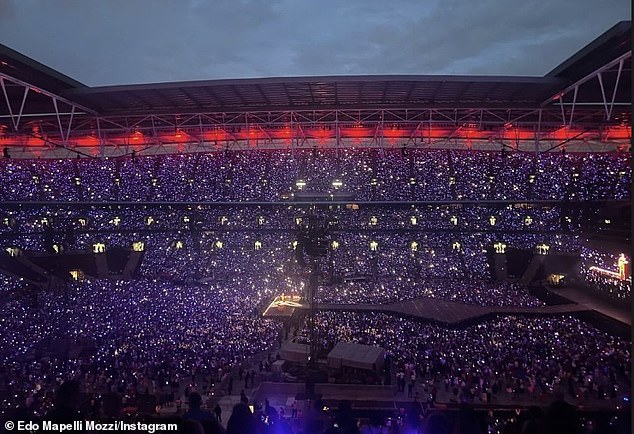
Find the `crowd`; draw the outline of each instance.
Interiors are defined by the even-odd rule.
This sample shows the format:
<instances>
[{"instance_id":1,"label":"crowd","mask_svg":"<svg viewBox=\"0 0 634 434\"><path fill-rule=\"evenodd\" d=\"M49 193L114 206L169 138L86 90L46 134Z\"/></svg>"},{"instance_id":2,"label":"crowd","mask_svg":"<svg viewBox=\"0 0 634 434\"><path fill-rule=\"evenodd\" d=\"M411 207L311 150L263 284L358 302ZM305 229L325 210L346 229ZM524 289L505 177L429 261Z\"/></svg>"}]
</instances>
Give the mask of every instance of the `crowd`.
<instances>
[{"instance_id":1,"label":"crowd","mask_svg":"<svg viewBox=\"0 0 634 434\"><path fill-rule=\"evenodd\" d=\"M36 209L7 209L0 212L0 233L43 231L45 224L57 228L72 228L79 231L146 230L190 230L194 229L227 231L232 230L296 230L312 212L303 206L290 204L286 206L201 206L178 209L174 207L158 206L115 208L104 206L85 209L49 206ZM512 206L496 207L476 204L460 206L439 204L407 207L374 207L368 206L353 210L340 206L318 211L332 219L335 227L344 230L378 233L387 229L414 232L444 231L449 232L514 232L578 233L582 223L573 211L563 211L559 206Z\"/></svg>"},{"instance_id":2,"label":"crowd","mask_svg":"<svg viewBox=\"0 0 634 434\"><path fill-rule=\"evenodd\" d=\"M346 191L359 200L566 200L571 201L629 199L631 175L629 154L547 154L484 152L452 150L347 150L306 150L244 151L95 160L91 159L43 160L4 160L0 162L0 200L75 200L134 201L153 200L176 201L185 199L195 201L235 200L248 201L275 201L298 190L297 180L305 181L303 190L321 192ZM333 187L334 180L342 181L340 186Z\"/></svg>"},{"instance_id":3,"label":"crowd","mask_svg":"<svg viewBox=\"0 0 634 434\"><path fill-rule=\"evenodd\" d=\"M2 345L0 376L6 395L14 399L2 406L4 410L27 400L35 406L45 404L45 398L61 379L72 378L81 380L82 392L94 393L116 392L129 395L142 393L163 394L168 387L185 377L196 376L210 384L220 382L226 373L252 355L270 348L277 341L280 324L261 318L255 310L259 292L263 298L272 293L254 276L240 278L223 284L185 285L144 279L125 282L100 280L86 281L68 288L63 294L41 293L35 303L30 305L21 300L5 301L0 333ZM74 347L82 350L81 354L71 355ZM61 352L57 353L50 348L58 348Z\"/></svg>"},{"instance_id":4,"label":"crowd","mask_svg":"<svg viewBox=\"0 0 634 434\"><path fill-rule=\"evenodd\" d=\"M491 264L494 244L501 239L514 248L533 250L544 238L543 234L462 234L449 237L440 233L379 233L374 234L349 232L334 232L329 242L330 252L321 260L322 282L323 289L318 296L318 301L330 303L387 303L419 297L431 297L471 304L536 306L541 304L537 299L529 295L526 289L512 283L493 283L495 273ZM260 276L261 285L279 293L297 290L305 280L304 271L297 262L298 250L295 232L253 231L204 232L198 235L189 231L173 234L102 234L96 239L94 234L79 234L69 251L92 252L93 244L98 240L109 249L116 247L128 249L137 241L143 241L144 255L139 275L147 278L174 281L184 283L231 280L238 276ZM580 244L575 235L551 235L551 251L574 252ZM42 236L35 235L13 239L13 244L25 250L42 251Z\"/></svg>"},{"instance_id":5,"label":"crowd","mask_svg":"<svg viewBox=\"0 0 634 434\"><path fill-rule=\"evenodd\" d=\"M510 282L492 282L481 280L474 280L468 281L448 278L444 279L439 278L424 280L408 277L383 278L376 282L366 281L361 282L353 281L331 287L326 287L318 291L316 301L322 303L358 303L385 304L422 297L439 299L483 306L512 306L533 307L544 306L543 302L538 298L529 294L528 290L518 284Z\"/></svg>"},{"instance_id":6,"label":"crowd","mask_svg":"<svg viewBox=\"0 0 634 434\"><path fill-rule=\"evenodd\" d=\"M581 400L590 398L601 399L614 399L630 393L631 373L631 343L604 333L576 318L564 316L533 318L509 316L487 321L462 329L448 329L443 326L423 323L383 313L366 314L357 312L319 312L316 317L317 331L320 346L327 350L340 341L383 347L392 361L394 373L403 372L406 382L421 382L450 391L457 402L490 402L499 391L535 397L559 392ZM301 330L299 334L307 334L309 330Z\"/></svg>"},{"instance_id":7,"label":"crowd","mask_svg":"<svg viewBox=\"0 0 634 434\"><path fill-rule=\"evenodd\" d=\"M52 251L53 243L71 252L91 252L95 242L128 249L136 242L143 241L143 262L134 280L87 279L54 291L30 290L25 281L0 275L3 314L0 321L0 415L23 408L40 417L51 408L54 392L65 379L77 379L81 392L93 396L115 392L125 400L142 393L157 396L157 402L174 401L184 382L196 379L204 395L214 393L213 385L231 379L231 372L256 354L272 349L281 338L281 325L259 317L262 306L280 293L301 292L307 279L296 231L307 220L310 210L289 204L284 206L92 207L83 209L57 206L1 210L0 229L4 244L30 251ZM0 160L0 200L123 201L279 201L302 190L316 192L346 191L358 200L538 200L575 201L629 199L629 154L535 154L426 150L312 150L235 152L112 159ZM322 259L318 303L388 303L423 297L490 306L542 306L542 302L517 283L496 280L491 257L497 242L511 248L532 250L545 242L555 252L582 253L582 276L591 265L609 265L615 259L587 249L578 239L583 216L558 204L497 206L436 204L399 207L332 207L321 212L334 221L328 241L329 253ZM393 373L448 391L457 402L491 401L499 392L535 396L562 391L578 400L591 397L612 400L630 393L630 343L599 331L573 317L503 317L461 329L450 329L383 314L322 312L317 316L319 341L325 349L342 340L385 347L393 364ZM630 282L607 289L620 298L631 297Z\"/></svg>"}]
</instances>

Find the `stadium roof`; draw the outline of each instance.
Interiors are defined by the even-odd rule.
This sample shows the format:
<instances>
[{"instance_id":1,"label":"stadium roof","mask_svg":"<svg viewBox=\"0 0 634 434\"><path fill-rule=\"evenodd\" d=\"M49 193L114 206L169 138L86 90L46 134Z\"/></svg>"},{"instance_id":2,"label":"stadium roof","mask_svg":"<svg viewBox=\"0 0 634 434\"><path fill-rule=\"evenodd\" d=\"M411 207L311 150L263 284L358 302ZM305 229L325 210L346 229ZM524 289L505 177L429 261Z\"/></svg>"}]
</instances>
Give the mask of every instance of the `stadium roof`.
<instances>
[{"instance_id":1,"label":"stadium roof","mask_svg":"<svg viewBox=\"0 0 634 434\"><path fill-rule=\"evenodd\" d=\"M466 135L471 140L505 140L508 126L517 127L515 142L535 143L546 140L596 140L598 144L617 139L619 147L631 137L631 21L624 21L617 24L543 77L493 76L386 75L233 79L94 87L88 87L7 47L0 46L0 146L41 147L45 145L73 152L82 147L122 146L184 143L250 143L292 145L295 140L305 146L308 139L335 140L338 145L344 137L367 138L380 145L384 136L384 122L401 129L391 139L414 144L426 134L429 139L436 138L446 143ZM340 131L337 123L343 119L367 130ZM304 124L301 132L291 125L289 134L276 130L290 123ZM622 130L616 135L605 127L617 127ZM578 127L571 135L560 129ZM428 131L422 132L421 122L427 122ZM335 131L332 135L324 134L323 129ZM546 149L555 149L558 145L548 144ZM432 131L432 125L445 129ZM259 132L250 128L256 124Z\"/></svg>"},{"instance_id":2,"label":"stadium roof","mask_svg":"<svg viewBox=\"0 0 634 434\"><path fill-rule=\"evenodd\" d=\"M20 80L51 92L59 93L71 89L87 88L85 85L55 70L32 59L6 46L0 44L0 72L8 75Z\"/></svg>"},{"instance_id":3,"label":"stadium roof","mask_svg":"<svg viewBox=\"0 0 634 434\"><path fill-rule=\"evenodd\" d=\"M88 87L9 48L0 45L0 72L9 75L92 109L102 115L148 113L171 113L245 111L308 110L342 108L362 109L375 108L403 108L425 106L483 106L534 107L571 83L631 49L631 21L625 21L617 24L543 77L497 76L423 76L409 75L302 77L235 79L94 87ZM622 78L628 85L620 88L617 100L629 100L631 85L630 73L625 73ZM600 98L600 90L597 84L582 96L588 99ZM18 101L23 94L17 91L9 97ZM40 109L34 108L35 112L47 109L50 104L45 101Z\"/></svg>"},{"instance_id":4,"label":"stadium roof","mask_svg":"<svg viewBox=\"0 0 634 434\"><path fill-rule=\"evenodd\" d=\"M545 77L555 77L564 79L569 82L575 81L583 77L630 50L632 45L631 34L632 30L631 25L631 21L621 21L608 30L549 72Z\"/></svg>"},{"instance_id":5,"label":"stadium roof","mask_svg":"<svg viewBox=\"0 0 634 434\"><path fill-rule=\"evenodd\" d=\"M428 76L334 76L330 77L303 77L224 80L104 87L71 90L64 95L105 114L118 113L161 113L209 111L216 112L230 111L317 110L340 108L364 109L375 108L405 108L423 105L430 106L480 105L491 106L535 106L558 90L565 83L558 78L530 77Z\"/></svg>"}]
</instances>

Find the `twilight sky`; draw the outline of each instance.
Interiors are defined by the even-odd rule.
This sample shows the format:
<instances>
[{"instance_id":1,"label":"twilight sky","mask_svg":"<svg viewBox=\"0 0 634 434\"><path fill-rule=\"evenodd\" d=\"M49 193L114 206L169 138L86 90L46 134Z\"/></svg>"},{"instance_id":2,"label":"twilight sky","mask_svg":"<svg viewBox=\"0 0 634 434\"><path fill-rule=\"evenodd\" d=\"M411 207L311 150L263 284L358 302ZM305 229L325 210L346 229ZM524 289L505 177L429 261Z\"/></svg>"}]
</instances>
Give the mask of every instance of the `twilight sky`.
<instances>
[{"instance_id":1,"label":"twilight sky","mask_svg":"<svg viewBox=\"0 0 634 434\"><path fill-rule=\"evenodd\" d=\"M248 0L0 0L0 42L90 86L226 78L326 75L405 74L456 74L543 75L619 21L631 19L630 0Z\"/></svg>"}]
</instances>

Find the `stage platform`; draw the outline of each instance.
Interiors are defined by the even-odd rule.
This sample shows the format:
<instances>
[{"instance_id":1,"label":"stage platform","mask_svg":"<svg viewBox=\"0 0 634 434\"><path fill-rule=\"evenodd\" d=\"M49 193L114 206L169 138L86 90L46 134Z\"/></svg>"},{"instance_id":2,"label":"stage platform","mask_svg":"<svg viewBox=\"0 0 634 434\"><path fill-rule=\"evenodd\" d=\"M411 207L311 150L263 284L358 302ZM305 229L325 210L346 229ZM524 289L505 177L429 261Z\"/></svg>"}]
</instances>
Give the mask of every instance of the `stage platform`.
<instances>
[{"instance_id":1,"label":"stage platform","mask_svg":"<svg viewBox=\"0 0 634 434\"><path fill-rule=\"evenodd\" d=\"M578 288L562 288L560 289L551 289L551 292L575 303L580 306L584 306L631 327L632 323L631 308L621 307L602 299L598 295L590 294Z\"/></svg>"},{"instance_id":2,"label":"stage platform","mask_svg":"<svg viewBox=\"0 0 634 434\"><path fill-rule=\"evenodd\" d=\"M306 308L302 304L302 298L298 295L281 295L275 297L271 303L267 306L262 315L265 318L282 320L291 318L298 308Z\"/></svg>"},{"instance_id":3,"label":"stage platform","mask_svg":"<svg viewBox=\"0 0 634 434\"><path fill-rule=\"evenodd\" d=\"M388 304L317 304L316 309L326 311L362 311L383 312L412 317L435 322L446 325L456 326L482 318L498 315L551 315L595 311L631 327L631 310L616 307L577 288L550 290L569 301L569 303L549 306L535 307L491 306L483 306L473 305L424 297Z\"/></svg>"}]
</instances>

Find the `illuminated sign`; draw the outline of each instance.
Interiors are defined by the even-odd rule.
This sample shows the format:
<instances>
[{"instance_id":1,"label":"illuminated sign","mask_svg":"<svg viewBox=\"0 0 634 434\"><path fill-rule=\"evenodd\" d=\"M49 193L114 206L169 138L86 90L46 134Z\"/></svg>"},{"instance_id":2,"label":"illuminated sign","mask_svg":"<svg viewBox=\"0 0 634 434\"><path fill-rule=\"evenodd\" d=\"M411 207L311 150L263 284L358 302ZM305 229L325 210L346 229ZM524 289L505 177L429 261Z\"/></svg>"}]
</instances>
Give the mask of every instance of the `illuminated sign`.
<instances>
[{"instance_id":1,"label":"illuminated sign","mask_svg":"<svg viewBox=\"0 0 634 434\"><path fill-rule=\"evenodd\" d=\"M5 249L9 255L9 256L13 257L17 257L21 255L21 251L19 248L15 247L9 247Z\"/></svg>"},{"instance_id":2,"label":"illuminated sign","mask_svg":"<svg viewBox=\"0 0 634 434\"><path fill-rule=\"evenodd\" d=\"M144 250L144 242L142 241L137 241L132 244L132 250L136 252L143 252Z\"/></svg>"},{"instance_id":3,"label":"illuminated sign","mask_svg":"<svg viewBox=\"0 0 634 434\"><path fill-rule=\"evenodd\" d=\"M104 253L106 247L104 243L98 242L99 243L94 243L92 247L93 247L93 253Z\"/></svg>"},{"instance_id":4,"label":"illuminated sign","mask_svg":"<svg viewBox=\"0 0 634 434\"><path fill-rule=\"evenodd\" d=\"M549 246L544 243L541 244L536 246L537 252L538 254L542 255L546 255L548 252L550 248Z\"/></svg>"},{"instance_id":5,"label":"illuminated sign","mask_svg":"<svg viewBox=\"0 0 634 434\"><path fill-rule=\"evenodd\" d=\"M84 274L82 270L70 270L69 273L73 281L83 281L84 279Z\"/></svg>"}]
</instances>

